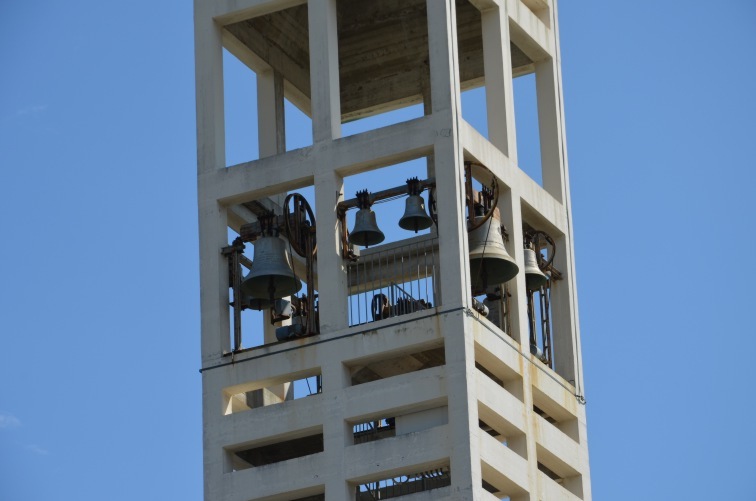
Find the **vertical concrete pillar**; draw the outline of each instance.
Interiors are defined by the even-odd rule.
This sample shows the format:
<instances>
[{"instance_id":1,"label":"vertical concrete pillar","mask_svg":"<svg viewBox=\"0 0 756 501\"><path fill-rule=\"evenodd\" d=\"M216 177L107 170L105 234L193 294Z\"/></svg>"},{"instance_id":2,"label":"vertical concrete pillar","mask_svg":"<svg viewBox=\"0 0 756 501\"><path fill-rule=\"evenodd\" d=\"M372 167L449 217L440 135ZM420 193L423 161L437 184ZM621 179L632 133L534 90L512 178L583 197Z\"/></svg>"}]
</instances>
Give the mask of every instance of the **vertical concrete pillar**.
<instances>
[{"instance_id":1,"label":"vertical concrete pillar","mask_svg":"<svg viewBox=\"0 0 756 501\"><path fill-rule=\"evenodd\" d=\"M445 307L459 305L467 308L470 302L469 265L467 254L467 232L464 217L465 213L463 157L459 137L459 121L461 116L455 6L453 1L427 0L432 115L438 119L437 139L434 148L434 163L437 186L441 287ZM477 399L474 386L474 351L472 338L465 335L465 322L463 313L448 314L445 323L449 328L447 332L459 334L445 337L445 349L449 402L449 420L451 449L450 460L452 484L456 486L455 499L473 499L482 481L478 454L473 452L471 433L477 433Z\"/></svg>"},{"instance_id":2,"label":"vertical concrete pillar","mask_svg":"<svg viewBox=\"0 0 756 501\"><path fill-rule=\"evenodd\" d=\"M226 209L213 200L207 199L201 182L198 189L199 213L201 308L203 313L201 321L203 366L217 359L225 352L230 350L230 330L228 310L228 279L226 259L220 254L220 249L227 244L227 220ZM198 21L195 25L196 50L195 55L196 79L198 176L225 166L225 139L223 107L223 78L221 28L208 16L198 15ZM203 11L202 2L197 2L196 9Z\"/></svg>"},{"instance_id":3,"label":"vertical concrete pillar","mask_svg":"<svg viewBox=\"0 0 756 501\"><path fill-rule=\"evenodd\" d=\"M278 72L271 69L257 72L257 83L258 137L259 157L263 158L286 152L284 97L283 78ZM277 325L272 325L269 321L266 309L263 313L263 322L264 340L266 344L276 342L275 331L279 325L290 324L290 320ZM268 389L280 398L285 399L290 393L290 383L270 388ZM286 193L271 196L271 200L280 206L284 203Z\"/></svg>"},{"instance_id":4,"label":"vertical concrete pillar","mask_svg":"<svg viewBox=\"0 0 756 501\"><path fill-rule=\"evenodd\" d=\"M342 362L339 352L327 352L323 357L322 369L323 397L335 403L328 407L328 414L324 417L323 428L324 451L325 457L324 464L332 465L327 472L325 480L326 499L330 500L349 501L354 499L354 490L347 484L345 473L348 469L344 459L344 449L350 445L352 430L344 420L345 404L343 390L349 387L351 383L349 372Z\"/></svg>"},{"instance_id":5,"label":"vertical concrete pillar","mask_svg":"<svg viewBox=\"0 0 756 501\"><path fill-rule=\"evenodd\" d=\"M262 158L286 152L283 76L279 73L269 68L269 70L257 73L257 94L258 128L259 157Z\"/></svg>"},{"instance_id":6,"label":"vertical concrete pillar","mask_svg":"<svg viewBox=\"0 0 756 501\"><path fill-rule=\"evenodd\" d=\"M535 64L537 101L543 186L554 198L563 203L565 196L565 191L563 163L561 115L559 111L561 106L556 71L556 63L552 57Z\"/></svg>"},{"instance_id":7,"label":"vertical concrete pillar","mask_svg":"<svg viewBox=\"0 0 756 501\"><path fill-rule=\"evenodd\" d=\"M512 296L509 301L512 309L510 316L512 327L511 336L520 343L520 351L525 360L531 360L529 340L529 330L527 310L527 300L524 267L524 239L522 227L521 197L515 187L500 194L500 204L502 220L509 233L509 239L507 250L520 266L520 271L516 277L508 283ZM524 362L525 370L522 371L523 385L523 401L527 417L524 444L517 444L520 449L524 447L527 456L529 475L532 480L538 478L537 454L535 438L535 416L533 412L533 405L532 382L528 362ZM538 499L537 482L531 482L530 486L531 490L530 494L516 499L523 501Z\"/></svg>"},{"instance_id":8,"label":"vertical concrete pillar","mask_svg":"<svg viewBox=\"0 0 756 501\"><path fill-rule=\"evenodd\" d=\"M519 196L514 189L510 189L505 186L500 185L499 208L502 223L508 232L509 238L505 245L508 253L513 257L520 267L518 275L507 283L511 295L509 303L511 308L510 315L510 336L522 345L524 351L529 352L528 338L527 303L525 284L524 261L524 240L522 228L522 216Z\"/></svg>"},{"instance_id":9,"label":"vertical concrete pillar","mask_svg":"<svg viewBox=\"0 0 756 501\"><path fill-rule=\"evenodd\" d=\"M335 172L330 171L315 174L315 188L317 228L317 241L318 245L317 258L320 328L323 335L348 327L347 290L347 283L346 266L341 254L341 248L339 234L339 224L337 216L337 204L343 200L343 178Z\"/></svg>"},{"instance_id":10,"label":"vertical concrete pillar","mask_svg":"<svg viewBox=\"0 0 756 501\"><path fill-rule=\"evenodd\" d=\"M337 14L336 0L308 0L308 9L311 95L313 136L313 143L340 138L341 132L340 84L339 79L338 52Z\"/></svg>"},{"instance_id":11,"label":"vertical concrete pillar","mask_svg":"<svg viewBox=\"0 0 756 501\"><path fill-rule=\"evenodd\" d=\"M466 250L467 233L464 218L464 180L463 161L459 138L460 103L455 16L454 3L447 1L427 0L432 112L438 127L436 131L437 137L434 148L434 160L437 188L439 227L440 265L442 272L441 288L445 305L469 304L469 263Z\"/></svg>"},{"instance_id":12,"label":"vertical concrete pillar","mask_svg":"<svg viewBox=\"0 0 756 501\"><path fill-rule=\"evenodd\" d=\"M501 2L501 4L481 12L486 99L488 132L489 141L505 154L513 163L517 164L517 153L511 55L510 51L509 20L507 10L507 2Z\"/></svg>"}]
</instances>

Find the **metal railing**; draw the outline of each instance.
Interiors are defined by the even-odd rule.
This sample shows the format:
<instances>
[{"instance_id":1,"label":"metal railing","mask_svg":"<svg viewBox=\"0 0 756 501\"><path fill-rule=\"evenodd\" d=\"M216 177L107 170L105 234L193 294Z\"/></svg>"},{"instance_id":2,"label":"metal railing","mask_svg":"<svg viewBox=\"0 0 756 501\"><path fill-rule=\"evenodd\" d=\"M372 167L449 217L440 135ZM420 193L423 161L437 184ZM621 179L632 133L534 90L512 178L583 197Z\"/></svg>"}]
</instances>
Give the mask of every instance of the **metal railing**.
<instances>
[{"instance_id":1,"label":"metal railing","mask_svg":"<svg viewBox=\"0 0 756 501\"><path fill-rule=\"evenodd\" d=\"M365 250L357 261L350 263L347 268L349 290L348 305L350 326L402 315L438 306L438 238L433 236L416 238L409 242L402 241L372 249Z\"/></svg>"}]
</instances>

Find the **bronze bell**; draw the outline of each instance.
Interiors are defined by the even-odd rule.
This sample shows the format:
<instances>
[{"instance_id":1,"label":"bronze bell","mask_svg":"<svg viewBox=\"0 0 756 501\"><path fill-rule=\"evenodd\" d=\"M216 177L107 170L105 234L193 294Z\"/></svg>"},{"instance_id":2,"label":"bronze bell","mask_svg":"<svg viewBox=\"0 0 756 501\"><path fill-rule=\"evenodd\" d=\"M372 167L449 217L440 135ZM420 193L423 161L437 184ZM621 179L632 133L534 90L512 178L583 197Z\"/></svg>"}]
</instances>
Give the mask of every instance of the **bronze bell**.
<instances>
[{"instance_id":1,"label":"bronze bell","mask_svg":"<svg viewBox=\"0 0 756 501\"><path fill-rule=\"evenodd\" d=\"M526 285L529 290L535 290L545 285L548 281L548 277L543 273L539 267L536 252L531 247L526 247L524 250Z\"/></svg>"},{"instance_id":2,"label":"bronze bell","mask_svg":"<svg viewBox=\"0 0 756 501\"><path fill-rule=\"evenodd\" d=\"M253 263L248 274L244 279L241 285L241 292L254 298L267 299L277 299L296 294L302 287L301 281L296 278L287 253L284 240L274 236L263 236L254 242L255 253Z\"/></svg>"},{"instance_id":3,"label":"bronze bell","mask_svg":"<svg viewBox=\"0 0 756 501\"><path fill-rule=\"evenodd\" d=\"M358 210L355 216L355 224L353 229L349 236L349 242L356 245L367 247L371 245L375 245L381 243L386 237L377 225L375 212L368 208Z\"/></svg>"},{"instance_id":4,"label":"bronze bell","mask_svg":"<svg viewBox=\"0 0 756 501\"><path fill-rule=\"evenodd\" d=\"M426 211L423 198L419 195L410 195L406 201L405 213L401 218L398 225L405 230L413 231L416 233L420 230L424 230L432 226L433 221Z\"/></svg>"},{"instance_id":5,"label":"bronze bell","mask_svg":"<svg viewBox=\"0 0 756 501\"><path fill-rule=\"evenodd\" d=\"M484 291L488 287L507 282L516 276L519 271L519 267L513 258L508 253L504 245L499 221L491 216L486 222L470 233L468 238L470 253L469 257L472 288L474 292ZM479 221L485 216L475 216L475 222Z\"/></svg>"}]
</instances>

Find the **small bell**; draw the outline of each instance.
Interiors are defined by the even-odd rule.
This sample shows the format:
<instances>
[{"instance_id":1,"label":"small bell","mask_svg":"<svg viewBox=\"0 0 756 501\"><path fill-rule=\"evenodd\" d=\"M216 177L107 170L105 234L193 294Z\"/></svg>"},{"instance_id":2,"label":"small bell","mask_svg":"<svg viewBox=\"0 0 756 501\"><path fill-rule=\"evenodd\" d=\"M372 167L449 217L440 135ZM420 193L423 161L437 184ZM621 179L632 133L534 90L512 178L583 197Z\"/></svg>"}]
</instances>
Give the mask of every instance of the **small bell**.
<instances>
[{"instance_id":1,"label":"small bell","mask_svg":"<svg viewBox=\"0 0 756 501\"><path fill-rule=\"evenodd\" d=\"M536 251L529 247L524 248L525 273L526 277L526 285L529 290L535 290L545 285L548 281L548 277L543 273L538 265Z\"/></svg>"},{"instance_id":2,"label":"small bell","mask_svg":"<svg viewBox=\"0 0 756 501\"><path fill-rule=\"evenodd\" d=\"M371 204L367 190L357 192L358 203L360 208L355 216L355 224L353 229L349 235L349 242L352 244L366 247L381 243L385 238L385 236L378 226L376 220L376 215L370 208Z\"/></svg>"},{"instance_id":3,"label":"small bell","mask_svg":"<svg viewBox=\"0 0 756 501\"><path fill-rule=\"evenodd\" d=\"M399 226L403 229L416 232L423 230L432 227L433 221L426 211L423 198L420 195L421 189L418 179L415 177L407 180L409 196L406 201L405 212L399 222Z\"/></svg>"}]
</instances>

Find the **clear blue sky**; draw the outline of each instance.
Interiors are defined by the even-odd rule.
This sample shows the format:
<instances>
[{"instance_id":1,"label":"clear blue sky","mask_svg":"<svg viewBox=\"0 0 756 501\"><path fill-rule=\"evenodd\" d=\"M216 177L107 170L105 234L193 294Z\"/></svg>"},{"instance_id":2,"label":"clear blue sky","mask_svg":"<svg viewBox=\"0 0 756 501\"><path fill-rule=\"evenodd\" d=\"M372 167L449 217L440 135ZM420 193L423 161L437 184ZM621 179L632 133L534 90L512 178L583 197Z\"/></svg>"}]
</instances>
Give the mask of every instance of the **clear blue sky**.
<instances>
[{"instance_id":1,"label":"clear blue sky","mask_svg":"<svg viewBox=\"0 0 756 501\"><path fill-rule=\"evenodd\" d=\"M0 3L0 447L0 499L12 501L202 499L195 131L192 2L6 1ZM756 136L756 4L750 0L609 2L595 0L560 3L564 84L594 499L598 501L756 499L754 355L756 332L750 315L754 309L754 143ZM254 129L248 143L256 149Z\"/></svg>"}]
</instances>

